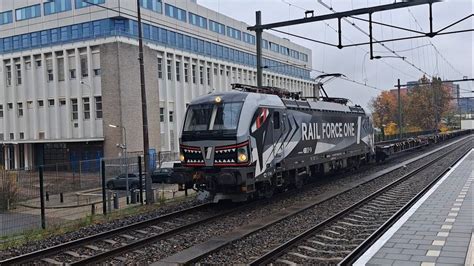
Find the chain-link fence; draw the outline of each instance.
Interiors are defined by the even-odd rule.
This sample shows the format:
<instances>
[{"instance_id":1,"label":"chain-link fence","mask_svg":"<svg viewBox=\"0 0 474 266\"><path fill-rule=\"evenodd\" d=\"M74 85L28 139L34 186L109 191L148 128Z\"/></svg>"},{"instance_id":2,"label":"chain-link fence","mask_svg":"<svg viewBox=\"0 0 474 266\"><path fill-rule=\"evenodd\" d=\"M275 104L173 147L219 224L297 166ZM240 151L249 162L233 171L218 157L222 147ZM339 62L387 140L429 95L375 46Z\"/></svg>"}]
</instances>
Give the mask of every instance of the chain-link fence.
<instances>
[{"instance_id":1,"label":"chain-link fence","mask_svg":"<svg viewBox=\"0 0 474 266\"><path fill-rule=\"evenodd\" d=\"M108 213L130 206L143 204L145 197L145 181L143 157L134 155L127 157L73 162L43 166L27 170L8 170L0 169L0 243L12 240L12 236L21 235L32 230L62 226L75 223L93 215ZM160 171L159 167L172 167L173 164L164 163L176 161L178 153L164 152L150 157L150 175ZM153 184L151 188L156 200L160 200L165 193L170 197L174 197L177 192L177 185L158 182Z\"/></svg>"}]
</instances>

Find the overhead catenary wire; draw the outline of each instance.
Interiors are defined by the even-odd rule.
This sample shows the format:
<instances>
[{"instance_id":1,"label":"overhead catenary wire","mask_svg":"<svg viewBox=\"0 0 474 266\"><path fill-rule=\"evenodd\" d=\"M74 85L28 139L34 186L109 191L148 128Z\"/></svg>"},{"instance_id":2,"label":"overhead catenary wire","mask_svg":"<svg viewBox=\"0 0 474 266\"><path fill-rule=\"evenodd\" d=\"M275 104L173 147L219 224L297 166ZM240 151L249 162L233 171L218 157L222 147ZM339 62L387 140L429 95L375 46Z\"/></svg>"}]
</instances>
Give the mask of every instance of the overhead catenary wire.
<instances>
[{"instance_id":1,"label":"overhead catenary wire","mask_svg":"<svg viewBox=\"0 0 474 266\"><path fill-rule=\"evenodd\" d=\"M416 65L405 58L403 61L410 65L422 73L429 77L433 77L430 75L425 71ZM369 37L371 36L361 28L354 22L354 23L349 21L347 18L343 18L344 22L345 21L357 29L364 34ZM324 1L320 0L317 1L320 3L320 4L334 13L336 13L336 12L332 6L328 6ZM395 55L399 57L401 57L401 56L387 46L382 43L381 46L390 51ZM372 36L372 40L376 41L377 44L378 42L378 40L373 37Z\"/></svg>"},{"instance_id":2,"label":"overhead catenary wire","mask_svg":"<svg viewBox=\"0 0 474 266\"><path fill-rule=\"evenodd\" d=\"M334 46L332 47L337 47L337 45L329 44L328 43L313 39L303 36L292 33L284 32L274 29L270 29L272 30L276 32L277 32L298 38L304 39L310 41L327 45ZM415 76L407 73L394 66L387 62L383 60L380 61L383 63L394 70L406 76L417 79L418 77ZM286 1L282 0L283 3L287 4L292 7L300 9L300 10L304 11L309 10L305 8L294 4L289 3ZM323 22L324 24L338 34L338 30L336 29L326 22ZM351 43L355 42L348 38L343 34L341 34L342 38ZM356 46L366 54L368 53L368 51L360 46Z\"/></svg>"},{"instance_id":3,"label":"overhead catenary wire","mask_svg":"<svg viewBox=\"0 0 474 266\"><path fill-rule=\"evenodd\" d=\"M341 76L337 78L339 78L346 81L373 89L380 91L384 91L382 89L375 87L377 86L367 85L366 83L349 78L346 76ZM290 33L275 29L270 29L276 32L278 32L282 34L286 34L295 37L310 40L308 41L320 42L320 41L309 38L292 33ZM292 4L284 0L280 0L284 3L287 4L291 7L294 7L305 11L308 10L300 6ZM312 68L313 71L323 74L328 74L330 73L318 69ZM332 27L332 26L325 22L326 26L333 30L337 32L337 30ZM345 39L350 41L349 39L343 36ZM364 51L365 51L362 47L358 47ZM326 41L322 43L326 44ZM385 63L387 62L383 61L381 61ZM388 63L387 64L390 66Z\"/></svg>"},{"instance_id":4,"label":"overhead catenary wire","mask_svg":"<svg viewBox=\"0 0 474 266\"><path fill-rule=\"evenodd\" d=\"M466 76L463 73L453 66L449 60L445 58L445 57L439 50L435 44L429 39L428 40L429 42L432 47L436 53L436 68L438 71L439 73L438 64L438 55L447 63L449 67L450 67L456 72L462 76ZM423 32L424 30L423 28L416 18L410 8L407 8L409 14L410 14L414 21ZM471 89L471 85L469 84L468 85Z\"/></svg>"}]
</instances>

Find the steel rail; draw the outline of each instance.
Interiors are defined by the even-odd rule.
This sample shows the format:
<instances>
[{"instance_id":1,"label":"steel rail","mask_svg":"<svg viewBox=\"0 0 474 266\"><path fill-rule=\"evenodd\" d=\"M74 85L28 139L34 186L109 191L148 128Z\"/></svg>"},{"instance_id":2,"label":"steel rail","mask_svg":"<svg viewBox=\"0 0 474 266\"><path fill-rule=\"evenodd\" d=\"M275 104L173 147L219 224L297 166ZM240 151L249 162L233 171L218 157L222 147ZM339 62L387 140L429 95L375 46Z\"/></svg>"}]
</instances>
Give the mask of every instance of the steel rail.
<instances>
[{"instance_id":1,"label":"steel rail","mask_svg":"<svg viewBox=\"0 0 474 266\"><path fill-rule=\"evenodd\" d=\"M0 265L8 265L19 264L37 259L40 259L48 256L52 254L56 254L60 253L65 250L70 249L84 245L86 243L92 242L118 234L122 232L136 229L148 226L166 219L172 218L183 214L184 213L201 210L211 206L210 202L198 205L178 211L173 212L157 217L153 218L127 225L104 232L67 242L54 246L32 252L0 261Z\"/></svg>"},{"instance_id":2,"label":"steel rail","mask_svg":"<svg viewBox=\"0 0 474 266\"><path fill-rule=\"evenodd\" d=\"M195 206L178 211L177 211L157 217L127 225L94 235L85 237L68 242L57 245L7 259L0 261L0 265L9 265L18 264L43 258L53 255L61 254L63 251L83 246L86 243L97 241L101 239L107 238L113 235L117 235L123 232L141 228L155 223L159 223L160 221L178 216L191 211L197 211L210 206L209 202ZM384 175L401 168L405 164L399 164L390 171L381 171ZM232 211L236 211L236 209L245 208L243 207L249 208L255 204L249 204L247 205L232 209ZM445 148L451 147L453 145L457 143L463 139L446 145ZM412 162L422 159L437 151L433 151L418 159ZM166 232L154 236L156 237L160 236L164 237ZM312 188L314 186L307 186L305 190ZM273 197L272 200L278 200L279 197ZM282 193L287 197L289 193ZM361 183L364 184L374 179ZM290 195L297 193L293 191ZM338 195L336 195L329 198L330 199ZM342 193L347 192L345 189ZM230 210L227 214L231 213ZM186 228L182 228L183 231ZM184 227L182 226L177 228Z\"/></svg>"},{"instance_id":3,"label":"steel rail","mask_svg":"<svg viewBox=\"0 0 474 266\"><path fill-rule=\"evenodd\" d=\"M408 202L388 220L368 238L362 243L339 263L339 265L351 265L364 253L387 231L424 195L439 181L445 174L451 170L454 165L455 165L472 151L469 149L461 156L456 160L444 171L439 175L414 197Z\"/></svg>"},{"instance_id":4,"label":"steel rail","mask_svg":"<svg viewBox=\"0 0 474 266\"><path fill-rule=\"evenodd\" d=\"M445 157L447 155L457 150L458 149L453 149L432 160L418 168L413 170L391 183L385 186L368 196L356 203L334 215L309 229L279 246L273 249L250 263L250 265L267 265L282 255L296 244L318 232L327 225L331 224L337 221L342 217L354 210L362 206L371 200L379 196L422 171L426 169ZM431 182L427 187L431 187L445 172L444 170L443 173L435 178L435 181ZM466 154L464 152L461 158Z\"/></svg>"},{"instance_id":5,"label":"steel rail","mask_svg":"<svg viewBox=\"0 0 474 266\"><path fill-rule=\"evenodd\" d=\"M150 243L165 239L183 232L193 227L195 227L219 218L221 217L240 210L249 207L248 205L242 205L242 206L230 209L226 211L202 219L196 220L192 222L164 232L159 234L154 235L128 243L125 245L93 255L88 257L68 264L69 265L87 265L99 263L116 255L124 253L131 251Z\"/></svg>"},{"instance_id":6,"label":"steel rail","mask_svg":"<svg viewBox=\"0 0 474 266\"><path fill-rule=\"evenodd\" d=\"M308 204L303 207L285 215L277 218L269 223L263 225L256 228L251 232L239 232L238 236L240 239L246 236L263 230L281 221L310 209L319 204L326 202L339 196L349 191L355 187L358 187L395 171L406 165L404 162L395 167L380 171L374 174L375 177L369 179L355 186L346 189L319 201ZM219 246L215 246L211 248L205 243L202 244L206 247L206 251L200 251L201 249L197 248L197 253L195 250L187 252L190 253L182 256L188 258L178 263L189 264L195 263L204 257L226 246L236 240L231 238ZM465 143L463 141L472 139L469 136L450 144L449 144L438 150L431 152L420 158L409 163L412 163L423 159L436 152L442 151L441 149L445 148L450 150L440 155L435 159L424 165L424 169L429 166L435 161L439 160L448 154L454 151ZM420 167L408 173L414 175L415 171L420 172ZM265 260L265 263L255 263L258 264L268 264L270 261ZM230 234L233 235L232 231ZM222 237L218 239L222 239Z\"/></svg>"}]
</instances>

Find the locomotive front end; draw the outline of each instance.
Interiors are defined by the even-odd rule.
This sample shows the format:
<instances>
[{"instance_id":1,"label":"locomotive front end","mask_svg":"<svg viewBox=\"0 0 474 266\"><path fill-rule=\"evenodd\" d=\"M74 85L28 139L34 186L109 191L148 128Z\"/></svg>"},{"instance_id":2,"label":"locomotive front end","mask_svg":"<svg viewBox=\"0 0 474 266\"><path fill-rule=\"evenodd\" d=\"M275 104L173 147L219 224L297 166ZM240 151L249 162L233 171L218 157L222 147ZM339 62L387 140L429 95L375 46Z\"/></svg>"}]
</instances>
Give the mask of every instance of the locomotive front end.
<instances>
[{"instance_id":1,"label":"locomotive front end","mask_svg":"<svg viewBox=\"0 0 474 266\"><path fill-rule=\"evenodd\" d=\"M180 159L185 170L182 175L183 183L193 183L196 189L210 192L216 201L221 199L246 200L247 177L253 176L248 132L239 128L242 113L244 106L246 94L236 92L217 95L205 95L193 101L188 107L181 137L180 150Z\"/></svg>"}]
</instances>

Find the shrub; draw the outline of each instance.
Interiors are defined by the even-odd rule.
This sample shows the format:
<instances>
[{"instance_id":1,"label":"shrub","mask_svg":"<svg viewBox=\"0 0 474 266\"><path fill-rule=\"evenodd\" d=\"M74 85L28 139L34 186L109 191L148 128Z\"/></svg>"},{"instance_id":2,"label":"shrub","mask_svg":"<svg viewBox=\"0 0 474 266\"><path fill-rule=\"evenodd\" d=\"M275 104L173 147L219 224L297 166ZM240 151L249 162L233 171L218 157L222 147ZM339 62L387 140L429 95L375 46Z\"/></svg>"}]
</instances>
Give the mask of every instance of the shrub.
<instances>
[{"instance_id":1,"label":"shrub","mask_svg":"<svg viewBox=\"0 0 474 266\"><path fill-rule=\"evenodd\" d=\"M11 207L18 199L19 190L17 182L17 172L8 171L0 167L0 210L9 210Z\"/></svg>"}]
</instances>

